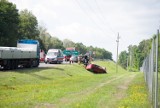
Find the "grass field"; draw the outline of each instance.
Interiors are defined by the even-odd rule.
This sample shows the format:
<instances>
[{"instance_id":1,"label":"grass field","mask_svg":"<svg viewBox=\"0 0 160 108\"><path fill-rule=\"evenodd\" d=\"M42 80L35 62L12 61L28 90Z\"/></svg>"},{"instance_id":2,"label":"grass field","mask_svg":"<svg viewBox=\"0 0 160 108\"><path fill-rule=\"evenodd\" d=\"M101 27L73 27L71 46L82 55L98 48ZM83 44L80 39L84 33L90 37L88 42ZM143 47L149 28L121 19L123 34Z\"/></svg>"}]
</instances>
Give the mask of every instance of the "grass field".
<instances>
[{"instance_id":1,"label":"grass field","mask_svg":"<svg viewBox=\"0 0 160 108\"><path fill-rule=\"evenodd\" d=\"M67 65L60 65L55 67L45 68L39 68L27 69L11 71L0 71L0 108L59 108L116 108L150 108L150 104L148 100L148 97L143 77L143 73L128 72L119 67L119 71L117 74L115 71L115 65L113 62L101 61L97 61L96 64L107 67L107 74L94 74L84 69L83 65L74 64L70 65L66 64ZM133 102L137 102L137 104L133 104ZM135 97L138 100L134 101Z\"/></svg>"}]
</instances>

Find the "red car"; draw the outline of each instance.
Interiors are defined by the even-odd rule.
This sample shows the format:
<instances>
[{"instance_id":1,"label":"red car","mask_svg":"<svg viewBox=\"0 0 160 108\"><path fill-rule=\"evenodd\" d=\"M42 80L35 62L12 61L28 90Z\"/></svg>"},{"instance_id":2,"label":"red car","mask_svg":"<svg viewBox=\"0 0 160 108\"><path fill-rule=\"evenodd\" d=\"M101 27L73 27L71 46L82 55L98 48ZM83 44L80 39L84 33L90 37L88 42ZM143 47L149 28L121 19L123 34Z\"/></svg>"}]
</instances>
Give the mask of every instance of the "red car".
<instances>
[{"instance_id":1,"label":"red car","mask_svg":"<svg viewBox=\"0 0 160 108\"><path fill-rule=\"evenodd\" d=\"M95 73L107 73L106 70L106 68L104 67L99 66L95 64L88 64L86 67L87 70Z\"/></svg>"}]
</instances>

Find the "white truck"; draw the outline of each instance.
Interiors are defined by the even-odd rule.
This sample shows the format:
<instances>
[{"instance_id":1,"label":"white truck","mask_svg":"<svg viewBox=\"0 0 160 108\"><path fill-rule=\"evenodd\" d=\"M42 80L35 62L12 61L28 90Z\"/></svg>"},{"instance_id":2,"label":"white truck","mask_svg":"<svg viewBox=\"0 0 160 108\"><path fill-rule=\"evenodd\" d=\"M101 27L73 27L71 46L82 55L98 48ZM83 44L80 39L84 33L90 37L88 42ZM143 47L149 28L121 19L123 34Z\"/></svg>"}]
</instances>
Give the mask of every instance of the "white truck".
<instances>
[{"instance_id":1,"label":"white truck","mask_svg":"<svg viewBox=\"0 0 160 108\"><path fill-rule=\"evenodd\" d=\"M17 47L0 47L0 68L3 69L7 70L8 69L16 69L19 67L17 66L28 67L26 68L33 67L38 67L39 63L39 52L40 54L39 42L36 40L18 40L17 43Z\"/></svg>"}]
</instances>

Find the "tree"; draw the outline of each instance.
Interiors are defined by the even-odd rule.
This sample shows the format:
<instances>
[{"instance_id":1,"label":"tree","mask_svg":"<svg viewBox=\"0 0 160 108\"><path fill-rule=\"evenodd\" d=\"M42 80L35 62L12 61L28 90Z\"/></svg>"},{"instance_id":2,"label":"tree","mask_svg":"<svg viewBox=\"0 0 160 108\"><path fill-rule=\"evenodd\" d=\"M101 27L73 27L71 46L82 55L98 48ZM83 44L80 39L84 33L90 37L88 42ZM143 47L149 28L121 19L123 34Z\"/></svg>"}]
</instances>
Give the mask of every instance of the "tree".
<instances>
[{"instance_id":1,"label":"tree","mask_svg":"<svg viewBox=\"0 0 160 108\"><path fill-rule=\"evenodd\" d=\"M95 58L100 59L108 59L112 60L112 53L108 51L107 52L104 48L100 48L96 47L94 49L93 47L93 52L95 52Z\"/></svg>"},{"instance_id":2,"label":"tree","mask_svg":"<svg viewBox=\"0 0 160 108\"><path fill-rule=\"evenodd\" d=\"M126 51L122 51L119 55L119 58L118 62L125 70L127 68L127 64L128 54Z\"/></svg>"},{"instance_id":3,"label":"tree","mask_svg":"<svg viewBox=\"0 0 160 108\"><path fill-rule=\"evenodd\" d=\"M66 48L70 47L74 47L75 45L76 44L72 41L68 39L64 39L63 42L63 46Z\"/></svg>"},{"instance_id":4,"label":"tree","mask_svg":"<svg viewBox=\"0 0 160 108\"><path fill-rule=\"evenodd\" d=\"M82 54L85 54L87 51L87 49L85 45L82 44L84 43L75 43L75 46L78 51Z\"/></svg>"},{"instance_id":5,"label":"tree","mask_svg":"<svg viewBox=\"0 0 160 108\"><path fill-rule=\"evenodd\" d=\"M103 52L102 55L103 53L103 58L113 60L112 57L112 53L108 51L107 52L104 48L103 50L102 48Z\"/></svg>"},{"instance_id":6,"label":"tree","mask_svg":"<svg viewBox=\"0 0 160 108\"><path fill-rule=\"evenodd\" d=\"M139 58L140 56L138 50L138 46L136 45L129 45L128 50L129 54L128 57L129 59L128 60L129 66L129 70L132 71L138 71L139 69L139 62L140 64Z\"/></svg>"},{"instance_id":7,"label":"tree","mask_svg":"<svg viewBox=\"0 0 160 108\"><path fill-rule=\"evenodd\" d=\"M38 27L38 23L36 17L32 14L33 13L29 11L25 9L26 10L21 11L20 13L19 20L20 18L19 30L19 34L21 38L26 39L38 39L39 33Z\"/></svg>"},{"instance_id":8,"label":"tree","mask_svg":"<svg viewBox=\"0 0 160 108\"><path fill-rule=\"evenodd\" d=\"M64 50L63 43L63 42L56 37L51 37L50 39L49 48L61 49Z\"/></svg>"},{"instance_id":9,"label":"tree","mask_svg":"<svg viewBox=\"0 0 160 108\"><path fill-rule=\"evenodd\" d=\"M42 26L40 26L38 27L39 33L39 39L38 39L40 43L40 49L43 49L46 53L48 49L48 45L49 45L47 41L47 37L48 38L50 43L50 37L51 37L49 33L48 33L46 28Z\"/></svg>"},{"instance_id":10,"label":"tree","mask_svg":"<svg viewBox=\"0 0 160 108\"><path fill-rule=\"evenodd\" d=\"M46 28L42 26L39 26L38 29L40 34L39 35L40 48L44 50L45 52L49 51L47 50L51 48L58 49L62 49L63 50L64 49L63 44L63 42L56 37L51 36L49 33L48 33Z\"/></svg>"},{"instance_id":11,"label":"tree","mask_svg":"<svg viewBox=\"0 0 160 108\"><path fill-rule=\"evenodd\" d=\"M139 70L139 60L138 56L139 56L138 50L138 46L137 45L133 45L135 46L132 46L132 68L135 70Z\"/></svg>"},{"instance_id":12,"label":"tree","mask_svg":"<svg viewBox=\"0 0 160 108\"><path fill-rule=\"evenodd\" d=\"M16 9L16 5L15 5L11 3L6 0L0 0L0 46L16 46L16 42L19 37L18 36L18 28L19 20L18 16L19 18L18 10Z\"/></svg>"},{"instance_id":13,"label":"tree","mask_svg":"<svg viewBox=\"0 0 160 108\"><path fill-rule=\"evenodd\" d=\"M139 43L138 48L139 58L138 56L139 60L140 63L139 64L139 67L141 67L143 63L143 61L147 56L149 53L151 48L151 44L152 40L150 39L146 40L144 40Z\"/></svg>"},{"instance_id":14,"label":"tree","mask_svg":"<svg viewBox=\"0 0 160 108\"><path fill-rule=\"evenodd\" d=\"M129 45L128 48L128 53L129 51L128 56L129 70L134 71L138 71L142 65L142 64L144 60L147 56L149 53L150 52L152 39L147 39L149 40L144 40L140 42L138 46L136 45ZM121 55L119 57L119 62L121 66L125 68L124 65L126 63L122 62L126 59L122 56L124 56L124 52L121 52Z\"/></svg>"}]
</instances>

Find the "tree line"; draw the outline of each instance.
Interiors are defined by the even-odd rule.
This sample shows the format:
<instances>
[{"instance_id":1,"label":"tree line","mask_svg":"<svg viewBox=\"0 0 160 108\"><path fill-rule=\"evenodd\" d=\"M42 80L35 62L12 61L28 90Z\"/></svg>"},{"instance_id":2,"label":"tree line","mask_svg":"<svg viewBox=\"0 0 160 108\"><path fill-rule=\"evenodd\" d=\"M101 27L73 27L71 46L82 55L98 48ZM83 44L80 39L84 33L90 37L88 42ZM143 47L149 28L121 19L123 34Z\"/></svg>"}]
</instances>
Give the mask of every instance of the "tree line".
<instances>
[{"instance_id":1,"label":"tree line","mask_svg":"<svg viewBox=\"0 0 160 108\"><path fill-rule=\"evenodd\" d=\"M94 52L94 57L100 59L108 59L112 60L112 53L108 51L107 52L104 48L100 48L91 46L86 46L82 43L76 43L68 39L64 39L63 41L54 36L52 36L48 33L46 28L42 26L38 25L38 23L37 19L34 14L30 11L27 10L27 9L19 11L16 7L16 5L6 0L0 0L0 42L0 46L15 47L16 47L17 40L22 39L35 39L39 41L40 43L40 48L44 50L45 52L49 49L52 48L56 48L64 50L65 48L70 47L74 47L78 49L78 50L81 54L85 54L87 52Z\"/></svg>"},{"instance_id":2,"label":"tree line","mask_svg":"<svg viewBox=\"0 0 160 108\"><path fill-rule=\"evenodd\" d=\"M140 45L129 45L128 47L128 51L123 51L119 54L119 58L118 63L124 68L129 70L130 71L139 71L141 66L142 66L144 59L149 55L151 47L152 47L152 37L151 39L143 40L138 44ZM160 45L159 46L159 56L160 54ZM153 39L155 36L156 35L153 35ZM160 44L160 39L159 38L159 42ZM160 59L159 62L160 64ZM160 72L160 67L159 70Z\"/></svg>"}]
</instances>

